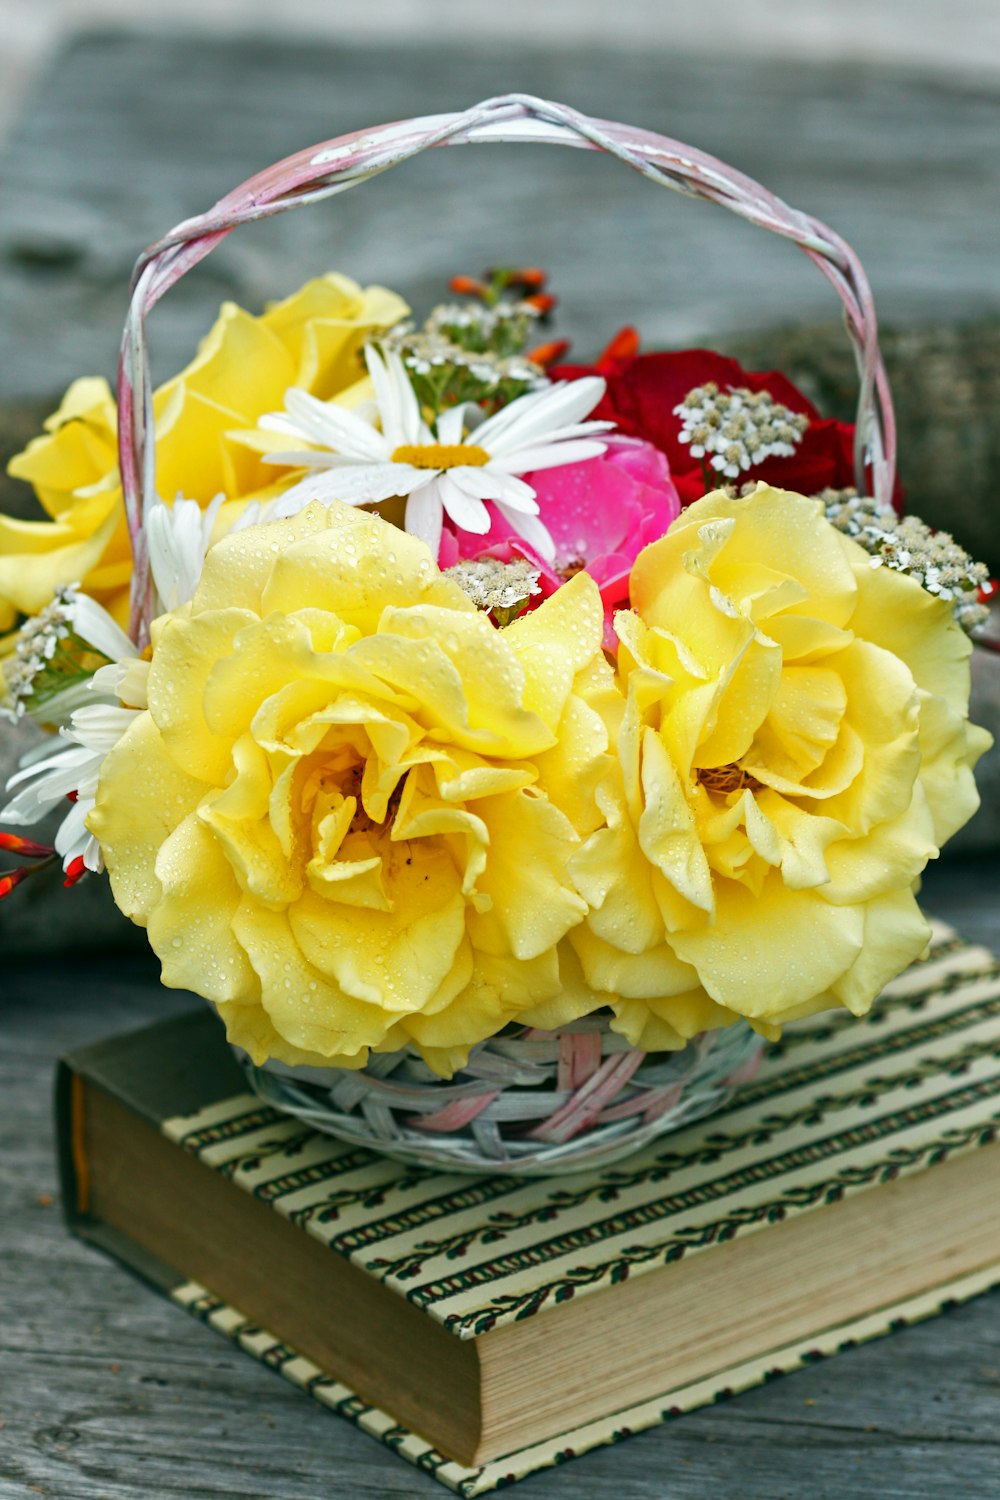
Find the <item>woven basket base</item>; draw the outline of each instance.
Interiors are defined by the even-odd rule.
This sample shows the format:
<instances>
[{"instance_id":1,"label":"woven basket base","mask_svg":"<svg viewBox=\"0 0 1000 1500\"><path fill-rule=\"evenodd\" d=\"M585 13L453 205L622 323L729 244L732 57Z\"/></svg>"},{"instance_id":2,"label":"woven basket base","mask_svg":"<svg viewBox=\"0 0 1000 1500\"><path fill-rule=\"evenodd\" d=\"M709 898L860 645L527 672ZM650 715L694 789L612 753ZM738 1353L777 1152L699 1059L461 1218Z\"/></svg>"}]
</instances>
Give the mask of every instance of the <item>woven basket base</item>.
<instances>
[{"instance_id":1,"label":"woven basket base","mask_svg":"<svg viewBox=\"0 0 1000 1500\"><path fill-rule=\"evenodd\" d=\"M238 1054L253 1090L270 1104L321 1131L408 1163L443 1171L534 1176L608 1166L664 1134L720 1108L756 1070L764 1043L745 1023L699 1035L678 1052L648 1054L632 1048L597 1015L555 1034L514 1027L474 1049L465 1068L448 1081L439 1080L414 1051L375 1055L362 1070L294 1068L271 1061L262 1068Z\"/></svg>"}]
</instances>

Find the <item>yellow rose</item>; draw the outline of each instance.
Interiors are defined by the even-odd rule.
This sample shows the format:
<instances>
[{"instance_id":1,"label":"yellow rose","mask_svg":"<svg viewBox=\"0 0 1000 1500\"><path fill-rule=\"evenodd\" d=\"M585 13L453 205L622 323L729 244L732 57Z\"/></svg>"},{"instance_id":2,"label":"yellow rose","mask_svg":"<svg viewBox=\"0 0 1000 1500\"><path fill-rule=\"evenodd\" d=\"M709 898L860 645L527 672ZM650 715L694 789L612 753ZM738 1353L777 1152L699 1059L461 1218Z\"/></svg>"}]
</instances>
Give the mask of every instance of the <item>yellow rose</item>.
<instances>
[{"instance_id":1,"label":"yellow rose","mask_svg":"<svg viewBox=\"0 0 1000 1500\"><path fill-rule=\"evenodd\" d=\"M760 485L747 499L711 494L689 508L634 564L630 611L617 615L624 710L611 725L618 763L599 793L608 821L571 861L574 874L592 909L585 924L570 935L588 982L611 999L618 1029L644 1048L676 1046L695 1032L744 1016L766 1034L790 1019L836 1004L862 1014L885 982L922 952L929 932L912 893L925 863L979 805L971 769L991 738L967 721L970 643L944 604L907 576L874 566L869 555L826 522L819 502Z\"/></svg>"},{"instance_id":2,"label":"yellow rose","mask_svg":"<svg viewBox=\"0 0 1000 1500\"><path fill-rule=\"evenodd\" d=\"M233 533L210 550L193 603L154 623L147 707L104 762L91 828L102 844L117 905L148 932L168 986L191 987L218 1005L229 1034L256 1059L363 1066L369 1051L416 1043L431 1066L446 1075L465 1060L470 1045L499 1030L509 1018L561 1017L591 1008L594 996L581 994L574 954L561 975L558 945L587 910L567 871L570 857L601 821L593 796L607 766L607 731L596 704L615 688L601 649L603 609L595 583L582 573L534 612L497 631L437 566L425 545L369 512L314 504L294 518Z\"/></svg>"},{"instance_id":3,"label":"yellow rose","mask_svg":"<svg viewBox=\"0 0 1000 1500\"><path fill-rule=\"evenodd\" d=\"M295 384L325 400L341 395L360 380L359 350L372 333L394 325L409 311L397 295L378 286L362 288L346 277L332 274L312 281L258 318L227 302L191 364L159 390L154 398L158 490L169 501L179 492L205 506L220 492L234 500L276 493L295 477L284 475L279 482L244 434L263 413L282 406L286 389ZM45 423L46 435L35 439L9 464L10 475L29 481L51 520L31 523L0 515L0 611L37 612L48 603L58 585L77 580L124 624L127 620L131 556L117 469L116 404L105 380L89 377L73 382L58 412ZM223 508L219 531L226 530L234 517Z\"/></svg>"}]
</instances>

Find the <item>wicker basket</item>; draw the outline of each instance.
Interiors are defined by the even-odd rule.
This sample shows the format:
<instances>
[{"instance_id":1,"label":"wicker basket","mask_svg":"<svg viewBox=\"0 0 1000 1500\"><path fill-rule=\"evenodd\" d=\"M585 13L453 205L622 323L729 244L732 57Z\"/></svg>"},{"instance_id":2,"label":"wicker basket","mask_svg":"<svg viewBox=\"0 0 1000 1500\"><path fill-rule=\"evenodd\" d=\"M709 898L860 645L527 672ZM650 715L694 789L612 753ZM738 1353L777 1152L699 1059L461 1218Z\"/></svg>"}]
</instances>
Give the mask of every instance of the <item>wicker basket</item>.
<instances>
[{"instance_id":1,"label":"wicker basket","mask_svg":"<svg viewBox=\"0 0 1000 1500\"><path fill-rule=\"evenodd\" d=\"M651 1055L632 1047L596 1015L554 1034L514 1026L472 1051L467 1066L444 1083L410 1050L376 1055L364 1070L295 1068L272 1062L260 1069L245 1058L243 1067L254 1090L266 1101L323 1131L411 1163L462 1172L533 1175L606 1166L664 1133L720 1108L758 1069L763 1042L745 1023L701 1034L679 1051Z\"/></svg>"},{"instance_id":2,"label":"wicker basket","mask_svg":"<svg viewBox=\"0 0 1000 1500\"><path fill-rule=\"evenodd\" d=\"M762 1042L744 1023L696 1037L681 1052L649 1055L630 1048L599 1012L556 1035L514 1026L473 1050L467 1066L450 1083L439 1080L413 1051L377 1055L361 1070L245 1066L251 1085L263 1098L320 1129L411 1162L453 1170L528 1174L598 1167L719 1106L756 1068ZM499 142L547 143L608 152L656 184L720 205L800 246L833 285L841 300L860 375L855 456L858 489L886 502L893 495L895 428L870 289L857 257L842 239L821 222L788 206L750 178L681 143L632 127L589 118L562 105L512 94L484 102L463 112L397 122L344 136L294 155L247 181L200 217L186 221L141 256L136 267L119 373L119 465L134 555L131 633L141 646L147 640L152 596L148 558L142 533L143 495L155 493L152 397L144 328L146 315L165 292L236 227L335 195L434 146Z\"/></svg>"}]
</instances>

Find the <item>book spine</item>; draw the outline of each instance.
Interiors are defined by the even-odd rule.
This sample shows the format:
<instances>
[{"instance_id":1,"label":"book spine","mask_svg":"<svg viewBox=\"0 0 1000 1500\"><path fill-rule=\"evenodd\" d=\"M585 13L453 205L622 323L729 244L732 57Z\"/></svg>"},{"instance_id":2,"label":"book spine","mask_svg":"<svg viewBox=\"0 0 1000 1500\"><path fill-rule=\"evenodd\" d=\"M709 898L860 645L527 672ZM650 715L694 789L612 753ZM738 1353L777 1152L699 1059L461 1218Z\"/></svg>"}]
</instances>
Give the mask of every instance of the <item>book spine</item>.
<instances>
[{"instance_id":1,"label":"book spine","mask_svg":"<svg viewBox=\"0 0 1000 1500\"><path fill-rule=\"evenodd\" d=\"M90 1202L90 1179L86 1148L86 1078L66 1058L58 1062L54 1085L55 1127L62 1213L67 1226L78 1238L113 1256L141 1279L170 1296L187 1279L174 1268L92 1214Z\"/></svg>"}]
</instances>

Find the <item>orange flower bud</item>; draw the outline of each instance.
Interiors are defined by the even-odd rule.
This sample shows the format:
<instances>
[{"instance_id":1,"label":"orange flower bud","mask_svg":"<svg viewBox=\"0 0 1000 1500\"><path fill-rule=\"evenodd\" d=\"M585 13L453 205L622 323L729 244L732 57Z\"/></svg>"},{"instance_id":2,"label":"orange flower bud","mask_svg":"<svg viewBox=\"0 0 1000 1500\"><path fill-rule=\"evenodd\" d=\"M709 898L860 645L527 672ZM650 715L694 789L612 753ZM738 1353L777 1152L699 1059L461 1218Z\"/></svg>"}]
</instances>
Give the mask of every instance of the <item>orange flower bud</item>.
<instances>
[{"instance_id":1,"label":"orange flower bud","mask_svg":"<svg viewBox=\"0 0 1000 1500\"><path fill-rule=\"evenodd\" d=\"M480 280L464 275L455 275L450 279L449 288L454 294L459 295L482 297L488 289Z\"/></svg>"},{"instance_id":2,"label":"orange flower bud","mask_svg":"<svg viewBox=\"0 0 1000 1500\"><path fill-rule=\"evenodd\" d=\"M526 358L545 369L563 357L570 346L568 340L554 340L540 345L526 353Z\"/></svg>"}]
</instances>

